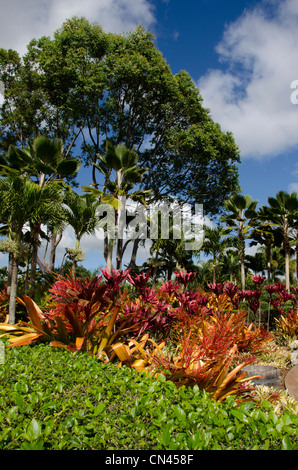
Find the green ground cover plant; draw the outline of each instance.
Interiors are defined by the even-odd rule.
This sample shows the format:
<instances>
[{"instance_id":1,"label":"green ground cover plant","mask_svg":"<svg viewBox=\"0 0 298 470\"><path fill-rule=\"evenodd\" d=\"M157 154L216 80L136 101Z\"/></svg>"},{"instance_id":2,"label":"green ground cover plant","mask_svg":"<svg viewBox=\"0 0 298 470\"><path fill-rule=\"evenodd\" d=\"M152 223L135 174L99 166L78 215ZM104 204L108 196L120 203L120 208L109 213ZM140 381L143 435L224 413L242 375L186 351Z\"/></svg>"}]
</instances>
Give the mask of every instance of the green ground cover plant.
<instances>
[{"instance_id":1,"label":"green ground cover plant","mask_svg":"<svg viewBox=\"0 0 298 470\"><path fill-rule=\"evenodd\" d=\"M162 376L154 378L144 372L140 373L133 369L102 363L95 357L80 352L74 353L60 348L52 348L46 343L6 349L4 364L0 364L0 448L10 450L70 450L205 450L209 449L238 450L256 449L263 450L298 449L297 427L298 416L286 411L279 415L275 414L269 401L236 403L234 397L228 397L223 403L218 403L198 388L178 388Z\"/></svg>"}]
</instances>

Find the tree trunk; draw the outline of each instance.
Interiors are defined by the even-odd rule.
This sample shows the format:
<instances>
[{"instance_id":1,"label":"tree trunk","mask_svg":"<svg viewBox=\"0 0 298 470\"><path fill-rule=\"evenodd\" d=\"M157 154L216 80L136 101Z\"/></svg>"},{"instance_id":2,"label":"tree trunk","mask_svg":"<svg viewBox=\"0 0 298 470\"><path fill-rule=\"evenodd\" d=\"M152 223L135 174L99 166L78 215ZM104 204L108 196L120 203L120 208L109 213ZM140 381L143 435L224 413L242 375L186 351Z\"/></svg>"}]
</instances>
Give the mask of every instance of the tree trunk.
<instances>
[{"instance_id":1,"label":"tree trunk","mask_svg":"<svg viewBox=\"0 0 298 470\"><path fill-rule=\"evenodd\" d=\"M133 242L133 246L130 263L129 264L129 268L132 269L136 267L136 263L138 247L139 247L140 239L135 238Z\"/></svg>"},{"instance_id":2,"label":"tree trunk","mask_svg":"<svg viewBox=\"0 0 298 470\"><path fill-rule=\"evenodd\" d=\"M8 278L7 293L10 294L11 278L12 271L13 259L14 258L13 254L9 252L8 259L9 257L8 266Z\"/></svg>"},{"instance_id":3,"label":"tree trunk","mask_svg":"<svg viewBox=\"0 0 298 470\"><path fill-rule=\"evenodd\" d=\"M284 239L283 246L285 254L285 277L286 289L289 293L290 289L290 249L291 249L289 240L288 225L288 220L286 216L284 226Z\"/></svg>"},{"instance_id":4,"label":"tree trunk","mask_svg":"<svg viewBox=\"0 0 298 470\"><path fill-rule=\"evenodd\" d=\"M60 232L58 237L56 233L52 233L50 245L49 264L49 270L50 272L54 270L55 264L56 251L57 247L60 242L62 238L62 232Z\"/></svg>"},{"instance_id":5,"label":"tree trunk","mask_svg":"<svg viewBox=\"0 0 298 470\"><path fill-rule=\"evenodd\" d=\"M106 232L104 240L104 256L106 263L107 269L111 272L113 267L112 265L113 247L113 240L109 240L108 234Z\"/></svg>"},{"instance_id":6,"label":"tree trunk","mask_svg":"<svg viewBox=\"0 0 298 470\"><path fill-rule=\"evenodd\" d=\"M120 211L119 209L119 213L117 218L117 220L119 216L119 222L118 237L117 241L116 260L116 269L120 271L122 264L122 260L124 251L123 250L123 240L125 221L125 202L124 205Z\"/></svg>"},{"instance_id":7,"label":"tree trunk","mask_svg":"<svg viewBox=\"0 0 298 470\"><path fill-rule=\"evenodd\" d=\"M266 243L266 249L265 247L266 252L267 270L267 280L269 284L271 280L271 242L268 243Z\"/></svg>"},{"instance_id":8,"label":"tree trunk","mask_svg":"<svg viewBox=\"0 0 298 470\"><path fill-rule=\"evenodd\" d=\"M240 228L239 239L240 237L240 255L241 273L241 286L242 290L245 290L245 241L244 236L242 232L242 228Z\"/></svg>"},{"instance_id":9,"label":"tree trunk","mask_svg":"<svg viewBox=\"0 0 298 470\"><path fill-rule=\"evenodd\" d=\"M40 223L35 223L32 229L33 240L33 244L31 260L31 264L30 283L30 296L34 299L35 291L36 278L37 264L38 253L39 239L40 227Z\"/></svg>"},{"instance_id":10,"label":"tree trunk","mask_svg":"<svg viewBox=\"0 0 298 470\"><path fill-rule=\"evenodd\" d=\"M18 267L18 261L12 253L11 268L10 290L9 309L9 314L8 323L11 324L15 324L16 299L17 293L17 289Z\"/></svg>"}]
</instances>

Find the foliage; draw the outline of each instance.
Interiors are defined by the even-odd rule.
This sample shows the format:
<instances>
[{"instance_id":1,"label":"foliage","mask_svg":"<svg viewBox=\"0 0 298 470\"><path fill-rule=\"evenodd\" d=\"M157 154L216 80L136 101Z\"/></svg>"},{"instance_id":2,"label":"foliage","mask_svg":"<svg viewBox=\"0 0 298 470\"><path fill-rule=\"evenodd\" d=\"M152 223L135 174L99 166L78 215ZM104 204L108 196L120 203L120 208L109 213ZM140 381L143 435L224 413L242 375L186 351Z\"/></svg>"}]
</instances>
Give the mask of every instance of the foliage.
<instances>
[{"instance_id":1,"label":"foliage","mask_svg":"<svg viewBox=\"0 0 298 470\"><path fill-rule=\"evenodd\" d=\"M279 416L274 413L274 405L264 400L261 407L250 401L238 405L232 397L219 404L197 388L189 389L183 387L179 388L162 377L154 378L126 367L120 369L110 364L99 363L95 357L70 353L60 349L50 348L46 345L37 345L33 347L14 348L7 351L5 364L0 366L1 387L0 394L0 446L2 450L179 450L266 450L297 449L297 416L285 409Z\"/></svg>"},{"instance_id":2,"label":"foliage","mask_svg":"<svg viewBox=\"0 0 298 470\"><path fill-rule=\"evenodd\" d=\"M238 170L236 165L240 160L239 152L231 132L223 132L219 125L213 121L208 110L204 108L200 92L187 72L181 71L174 75L166 61L156 47L154 35L140 27L125 34L105 34L99 24L90 24L86 18L70 18L54 33L53 38L43 37L31 41L23 58L14 51L0 49L0 80L4 83L6 91L2 114L1 144L7 148L11 142L21 146L42 132L51 137L60 135L69 155L80 135L85 163L89 165L100 163L98 155L103 153L106 139L116 145L122 143L140 153L140 162L143 168L150 167L142 189L152 189L157 198L166 193L194 202L199 199L212 214L221 209L224 200L234 191L238 189ZM95 173L92 168L93 185L97 184ZM148 140L150 145L143 145Z\"/></svg>"},{"instance_id":3,"label":"foliage","mask_svg":"<svg viewBox=\"0 0 298 470\"><path fill-rule=\"evenodd\" d=\"M259 385L252 391L251 396L256 404L261 403L265 400L273 404L274 406L274 411L277 415L281 415L284 410L289 410L292 414L298 415L298 402L285 390L280 390L278 391L272 387L270 387L263 385L261 386Z\"/></svg>"},{"instance_id":4,"label":"foliage","mask_svg":"<svg viewBox=\"0 0 298 470\"><path fill-rule=\"evenodd\" d=\"M279 319L276 320L277 327L279 332L290 337L298 337L298 310L287 310L286 315L281 315Z\"/></svg>"},{"instance_id":5,"label":"foliage","mask_svg":"<svg viewBox=\"0 0 298 470\"><path fill-rule=\"evenodd\" d=\"M239 253L241 269L241 285L242 289L245 289L245 240L249 235L253 221L256 217L256 211L257 201L252 200L251 195L235 194L225 201L225 207L228 212L226 215L221 216L221 220L227 225L227 232L235 231L239 239Z\"/></svg>"},{"instance_id":6,"label":"foliage","mask_svg":"<svg viewBox=\"0 0 298 470\"><path fill-rule=\"evenodd\" d=\"M231 394L243 397L247 394L250 379L240 371L246 365L255 361L255 355L265 354L267 344L275 338L267 331L246 322L246 312L240 309L238 296L244 293L243 299L248 295L248 291L241 291L232 283L209 284L210 292L206 293L200 290L193 291L187 288L197 273L189 273L185 270L175 272L177 282L167 281L158 288L149 287L151 272L131 275L129 271L110 270L106 268L101 270L103 276L96 276L92 279L57 276L57 280L50 289L51 296L42 312L31 298L23 296L30 320L13 326L1 323L0 328L10 340L12 347L39 341L47 341L50 345L74 351L85 351L105 362L113 362L155 375L158 367L162 367L162 373L177 385L197 386L208 391L215 400L223 401ZM263 292L259 289L264 279L257 277L252 281L259 287L252 292L253 296ZM123 289L122 284L126 280L133 289ZM283 290L283 285L276 285L279 295ZM169 341L172 348L164 348Z\"/></svg>"},{"instance_id":7,"label":"foliage","mask_svg":"<svg viewBox=\"0 0 298 470\"><path fill-rule=\"evenodd\" d=\"M217 359L208 357L208 350L196 342L189 342L187 338L184 342L180 355L172 359L172 361L167 358L154 357L153 361L161 367L161 372L165 375L166 379L172 381L179 387L183 386L190 387L197 386L200 390L204 390L210 393L211 398L219 402L223 401L230 395L238 396L248 393L251 389L248 382L255 377L246 377L246 373L238 374L243 367L252 362L252 360L248 360L237 366L231 370L230 367L238 348L236 345L226 354L216 358Z\"/></svg>"},{"instance_id":8,"label":"foliage","mask_svg":"<svg viewBox=\"0 0 298 470\"><path fill-rule=\"evenodd\" d=\"M78 293L73 290L72 294L83 310L83 319L79 318L71 306L67 305L63 312L72 329L72 335L68 335L63 319L58 315L44 314L30 297L24 296L24 303L26 306L31 323L27 323L23 322L19 325L12 325L0 324L0 329L7 332L2 335L8 337L10 342L9 347L21 346L38 341L46 341L52 346L67 349L73 352L77 350L85 351L92 354L96 354L100 359L105 359L108 350L115 341L128 331L124 329L125 323L122 323L115 332L114 329L119 312L119 307L113 306L104 296L106 286L103 285L98 287L90 293L89 299L79 297Z\"/></svg>"},{"instance_id":9,"label":"foliage","mask_svg":"<svg viewBox=\"0 0 298 470\"><path fill-rule=\"evenodd\" d=\"M7 292L7 288L5 285L0 291L0 321L4 322L6 318L8 309L9 301L9 296Z\"/></svg>"}]
</instances>

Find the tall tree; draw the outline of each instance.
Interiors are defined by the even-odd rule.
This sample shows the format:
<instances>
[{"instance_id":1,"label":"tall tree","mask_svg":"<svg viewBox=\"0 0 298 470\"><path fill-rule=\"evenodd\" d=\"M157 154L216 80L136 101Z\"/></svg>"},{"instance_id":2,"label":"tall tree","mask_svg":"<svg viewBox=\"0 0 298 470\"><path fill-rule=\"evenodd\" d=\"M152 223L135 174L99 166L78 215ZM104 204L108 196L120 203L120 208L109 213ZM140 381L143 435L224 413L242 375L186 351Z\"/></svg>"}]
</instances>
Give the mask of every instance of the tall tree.
<instances>
[{"instance_id":1,"label":"tall tree","mask_svg":"<svg viewBox=\"0 0 298 470\"><path fill-rule=\"evenodd\" d=\"M267 220L266 213L266 209L264 212L264 207L260 207L255 218L252 223L253 227L250 236L252 240L250 243L250 246L256 246L261 245L265 247L265 252L267 271L267 281L271 283L272 259L272 250L274 246L280 246L282 243L282 233L280 229L272 226Z\"/></svg>"},{"instance_id":2,"label":"tall tree","mask_svg":"<svg viewBox=\"0 0 298 470\"><path fill-rule=\"evenodd\" d=\"M65 158L63 143L60 139L55 138L51 139L45 136L38 136L31 143L30 140L27 147L21 149L14 145L11 145L2 163L0 171L4 176L11 173L16 174L23 175L34 182L39 188L44 189L53 184L60 183L64 184L65 179L75 176L80 166L79 160L75 158ZM31 220L30 230L31 228L31 239L33 243L33 247L31 263L31 280L32 292L34 289L34 284L35 280L38 254L37 249L42 221L35 219L34 224Z\"/></svg>"},{"instance_id":3,"label":"tall tree","mask_svg":"<svg viewBox=\"0 0 298 470\"><path fill-rule=\"evenodd\" d=\"M67 20L51 39L46 37L32 40L24 57L14 57L13 51L6 57L7 51L3 51L2 72L0 62L0 79L5 78L7 85L6 101L4 105L6 133L0 135L2 141L9 142L8 135L15 139L15 143L20 147L39 133L62 139L68 157L80 135L85 165L91 165L93 185L97 185L96 163L100 162L98 155L104 154L106 141L111 141L114 147L123 143L129 150L134 148L139 157L139 166L149 169L140 184L143 190L151 190L154 201L169 195L179 199L181 203L204 204L205 213L216 214L222 209L224 200L239 189L237 164L240 160L239 152L231 133L222 131L219 125L213 121L209 112L204 106L200 92L187 72L172 73L169 66L156 46L154 36L140 27L126 34L105 34L98 25L89 23L85 18L72 18ZM30 111L30 119L24 120L25 110ZM10 61L14 67L9 69ZM20 83L24 89L19 90Z\"/></svg>"},{"instance_id":4,"label":"tall tree","mask_svg":"<svg viewBox=\"0 0 298 470\"><path fill-rule=\"evenodd\" d=\"M268 222L282 231L283 243L283 248L285 255L285 277L286 289L290 290L290 260L291 254L290 231L296 225L298 216L298 201L297 194L294 192L290 194L284 191L279 191L275 197L268 197L268 206L263 206L263 212Z\"/></svg>"},{"instance_id":5,"label":"tall tree","mask_svg":"<svg viewBox=\"0 0 298 470\"><path fill-rule=\"evenodd\" d=\"M104 177L103 186L101 190L97 188L82 186L83 190L90 193L99 198L101 203L110 205L113 210L114 219L111 224L115 226L115 234L109 234L109 232L104 226L104 242L105 246L104 253L108 268L112 269L113 248L116 241L116 269L121 269L123 255L128 243L123 244L127 209L126 206L126 198L145 205L145 199L149 192L138 189L137 185L140 183L146 170L138 165L138 154L133 150L129 150L124 144L119 144L114 148L111 142L107 141L105 154L99 156L99 161L94 165Z\"/></svg>"},{"instance_id":6,"label":"tall tree","mask_svg":"<svg viewBox=\"0 0 298 470\"><path fill-rule=\"evenodd\" d=\"M7 250L10 254L10 292L9 315L9 323L15 323L15 312L17 288L18 267L20 262L23 258L24 244L24 236L23 231L26 223L31 225L40 224L50 218L53 219L61 217L61 206L63 198L61 187L54 183L44 188L42 188L26 178L10 172L6 179L0 178L0 190L2 202L0 209L0 219L8 224L8 239L10 243ZM31 271L31 294L34 295L35 279ZM34 257L32 252L31 257Z\"/></svg>"},{"instance_id":7,"label":"tall tree","mask_svg":"<svg viewBox=\"0 0 298 470\"><path fill-rule=\"evenodd\" d=\"M62 28L56 31L53 39L44 36L39 39L32 39L28 45L26 54L21 58L16 51L0 49L0 80L5 84L5 99L1 112L0 148L6 150L11 143L23 148L37 136L41 134L54 138L60 138L63 142L66 155L70 155L87 117L87 110L94 101L95 96L100 97L105 87L102 85L103 77L99 68L108 48L109 36L103 33L100 25L91 25L86 19L73 18L66 21Z\"/></svg>"},{"instance_id":8,"label":"tall tree","mask_svg":"<svg viewBox=\"0 0 298 470\"><path fill-rule=\"evenodd\" d=\"M43 106L36 106L34 111L35 129L41 129L36 117L46 124L42 129L47 135L61 137L67 149L75 142L79 133L82 137L86 163L96 163L98 154L104 153L106 139L110 139L115 146L122 142L129 148L135 148L140 157L140 165L150 168L141 185L146 189L153 189L156 197L166 194L204 204L208 212L217 213L226 198L238 188L238 174L236 165L239 161L239 151L230 132L225 134L211 118L208 110L203 107L203 100L198 89L187 72L182 71L174 75L156 45L154 35L139 27L125 35L104 34L99 25L91 25L85 18L73 18L68 20L55 33L53 39L43 37L30 43L25 57L16 59L23 74L29 73L27 80L18 80L18 67L12 75L16 83L30 83L36 96L43 100ZM16 98L13 88L7 95ZM96 184L94 167L92 167L94 180ZM11 122L10 131L15 131ZM15 102L14 110L20 106Z\"/></svg>"},{"instance_id":9,"label":"tall tree","mask_svg":"<svg viewBox=\"0 0 298 470\"><path fill-rule=\"evenodd\" d=\"M250 195L236 194L225 202L225 207L227 211L226 215L221 216L221 220L227 224L227 231L236 231L239 239L240 264L241 266L241 285L242 289L245 289L245 240L249 237L249 233L252 225L252 221L256 216L256 211L257 201L253 201Z\"/></svg>"}]
</instances>

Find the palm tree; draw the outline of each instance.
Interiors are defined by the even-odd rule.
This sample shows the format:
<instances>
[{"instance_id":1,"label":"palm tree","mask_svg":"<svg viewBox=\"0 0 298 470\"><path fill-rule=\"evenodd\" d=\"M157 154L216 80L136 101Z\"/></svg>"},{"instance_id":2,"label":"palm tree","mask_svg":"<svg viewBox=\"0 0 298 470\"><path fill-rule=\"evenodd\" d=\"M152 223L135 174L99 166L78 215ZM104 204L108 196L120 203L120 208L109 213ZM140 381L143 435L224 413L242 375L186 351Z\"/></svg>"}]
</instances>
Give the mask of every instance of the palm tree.
<instances>
[{"instance_id":1,"label":"palm tree","mask_svg":"<svg viewBox=\"0 0 298 470\"><path fill-rule=\"evenodd\" d=\"M255 276L259 273L263 273L261 274L264 275L265 269L265 259L263 253L257 251L254 255L246 255L245 258L245 264L247 269L252 271Z\"/></svg>"},{"instance_id":2,"label":"palm tree","mask_svg":"<svg viewBox=\"0 0 298 470\"><path fill-rule=\"evenodd\" d=\"M144 205L146 197L150 194L150 191L143 191L135 188L142 180L144 173L148 170L145 168L141 168L138 164L139 157L134 150L129 150L124 144L119 144L114 148L111 142L106 141L106 151L104 155L98 155L99 161L94 166L103 174L105 178L102 191L95 187L94 188L83 186L83 190L91 193L98 198L102 204L107 204L113 207L115 216L115 225L118 229L116 252L116 269L121 269L122 260L127 244L123 245L123 235L125 227L124 225L125 217L122 217L126 210L126 198ZM112 270L112 261L114 242L105 229L104 248L104 254L108 269ZM133 241L137 242L139 241L136 237Z\"/></svg>"},{"instance_id":3,"label":"palm tree","mask_svg":"<svg viewBox=\"0 0 298 470\"><path fill-rule=\"evenodd\" d=\"M38 136L33 141L28 143L28 147L24 149L11 145L8 150L7 154L5 158L6 162L2 167L6 173L15 170L21 175L25 175L42 187L53 181L59 179L62 183L62 178L71 178L75 176L80 166L79 160L75 158L65 158L64 151L63 142L57 138L51 139L45 136Z\"/></svg>"},{"instance_id":4,"label":"palm tree","mask_svg":"<svg viewBox=\"0 0 298 470\"><path fill-rule=\"evenodd\" d=\"M237 283L237 279L239 274L240 261L238 252L234 250L228 250L224 255L221 260L223 276L221 281L227 281Z\"/></svg>"},{"instance_id":5,"label":"palm tree","mask_svg":"<svg viewBox=\"0 0 298 470\"><path fill-rule=\"evenodd\" d=\"M10 284L9 323L15 323L15 312L17 289L17 284L18 268L20 261L24 259L26 250L23 231L26 223L32 226L39 225L48 218L58 217L57 213L60 213L62 199L61 188L57 185L48 186L47 189L41 188L37 185L23 176L14 175L12 172L6 179L0 179L0 192L1 196L0 217L1 221L6 221L8 228L8 242L7 249L10 255L9 265L10 275ZM31 278L31 287L34 286L35 279Z\"/></svg>"},{"instance_id":6,"label":"palm tree","mask_svg":"<svg viewBox=\"0 0 298 470\"><path fill-rule=\"evenodd\" d=\"M82 237L86 234L94 233L98 220L96 215L99 203L98 199L91 194L80 195L73 191L68 191L65 196L65 203L67 206L67 222L74 230L76 238L76 242L75 249L68 248L67 251L68 256L72 261L72 272L75 277L77 261L84 261L84 252L80 248L80 244Z\"/></svg>"},{"instance_id":7,"label":"palm tree","mask_svg":"<svg viewBox=\"0 0 298 470\"><path fill-rule=\"evenodd\" d=\"M275 197L268 197L269 206L263 206L263 214L267 221L274 226L279 228L282 232L283 246L285 257L285 277L286 289L290 291L290 261L291 253L290 232L292 228L294 228L297 223L298 213L298 204L297 193L294 192L290 194L284 191L279 191Z\"/></svg>"},{"instance_id":8,"label":"palm tree","mask_svg":"<svg viewBox=\"0 0 298 470\"><path fill-rule=\"evenodd\" d=\"M63 177L67 178L75 175L81 163L76 159L64 159L62 142L58 139L50 139L40 135L25 149L20 149L15 146L10 146L6 155L1 158L0 172L5 178L6 183L2 183L2 189L4 193L5 204L3 204L0 211L8 223L11 242L15 243L15 248L11 251L9 266L10 273L9 277L11 282L10 291L9 321L13 322L15 318L15 299L17 287L17 269L20 258L20 248L22 244L22 232L25 224L29 223L31 234L32 249L31 256L31 288L33 293L36 273L38 244L42 223L49 220L52 215L58 213L59 194L62 188L57 186L63 184ZM50 193L53 200L49 201Z\"/></svg>"},{"instance_id":9,"label":"palm tree","mask_svg":"<svg viewBox=\"0 0 298 470\"><path fill-rule=\"evenodd\" d=\"M152 241L152 246L151 244L150 251L151 255L156 254L146 262L153 266L160 267L159 271L164 272L168 280L170 280L172 276L174 270L186 269L188 271L195 271L195 266L193 262L191 250L185 250L185 244L183 236L181 240L163 239L160 238Z\"/></svg>"},{"instance_id":10,"label":"palm tree","mask_svg":"<svg viewBox=\"0 0 298 470\"><path fill-rule=\"evenodd\" d=\"M32 250L31 255L30 289L30 295L34 298L38 253L38 248L40 244L41 226L50 222L56 224L58 224L64 221L66 217L66 212L63 206L63 195L61 186L55 183L54 182L45 186L40 186L28 180L28 186L30 205L29 203L30 214L28 214L28 219L30 230Z\"/></svg>"},{"instance_id":11,"label":"palm tree","mask_svg":"<svg viewBox=\"0 0 298 470\"><path fill-rule=\"evenodd\" d=\"M11 175L21 175L33 182L42 189L51 184L55 183L64 184L64 179L72 178L76 175L80 165L79 159L74 158L65 158L64 153L63 144L61 140L57 138L51 139L45 136L39 136L29 143L27 148L21 149L13 145L10 146L4 160L0 166L2 175L6 176ZM35 223L30 225L32 232L31 237L32 243L37 245L32 250L31 265L31 274L32 280L31 285L36 276L37 256L37 249L41 227L41 225L36 220Z\"/></svg>"},{"instance_id":12,"label":"palm tree","mask_svg":"<svg viewBox=\"0 0 298 470\"><path fill-rule=\"evenodd\" d=\"M204 242L201 250L207 255L212 255L213 265L212 269L213 275L213 283L217 282L216 281L216 275L218 267L219 259L226 249L232 246L236 246L238 241L237 237L229 237L225 236L227 231L223 227L218 224L215 228L205 225L204 226Z\"/></svg>"},{"instance_id":13,"label":"palm tree","mask_svg":"<svg viewBox=\"0 0 298 470\"><path fill-rule=\"evenodd\" d=\"M197 265L195 269L193 270L197 272L197 274L196 279L198 284L204 289L206 289L207 283L209 283L212 275L212 260L200 260Z\"/></svg>"},{"instance_id":14,"label":"palm tree","mask_svg":"<svg viewBox=\"0 0 298 470\"><path fill-rule=\"evenodd\" d=\"M224 205L226 209L229 213L221 217L221 220L228 225L227 231L236 231L238 235L239 241L241 276L241 286L244 291L245 287L245 240L248 238L253 219L256 217L256 211L257 201L252 200L251 196L248 195L236 194L226 201Z\"/></svg>"},{"instance_id":15,"label":"palm tree","mask_svg":"<svg viewBox=\"0 0 298 470\"><path fill-rule=\"evenodd\" d=\"M266 213L264 213L264 207L261 207L257 213L257 218L253 222L254 227L251 233L250 238L253 240L250 242L250 246L256 246L261 245L265 247L265 253L267 269L267 281L270 282L271 280L271 258L272 248L275 246L279 246L282 242L282 236L281 231L277 228L273 228L267 221L266 217Z\"/></svg>"},{"instance_id":16,"label":"palm tree","mask_svg":"<svg viewBox=\"0 0 298 470\"><path fill-rule=\"evenodd\" d=\"M26 185L27 181L25 178L16 176L11 174L5 179L0 179L0 193L1 197L0 214L0 218L1 222L7 225L7 233L8 239L2 242L2 250L9 253L8 280L8 286L10 298L9 303L9 314L8 323L15 324L15 316L17 289L18 268L20 260L25 256L23 240L23 228L28 219L27 209L28 197Z\"/></svg>"}]
</instances>

